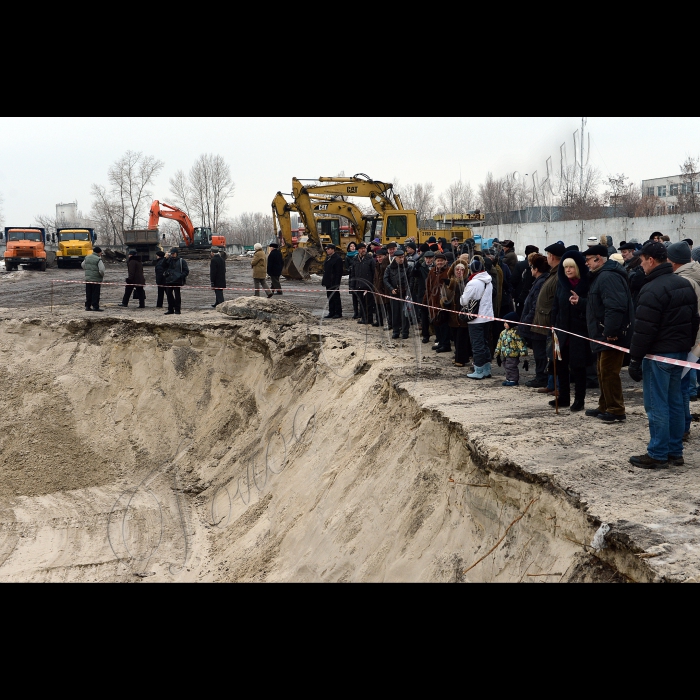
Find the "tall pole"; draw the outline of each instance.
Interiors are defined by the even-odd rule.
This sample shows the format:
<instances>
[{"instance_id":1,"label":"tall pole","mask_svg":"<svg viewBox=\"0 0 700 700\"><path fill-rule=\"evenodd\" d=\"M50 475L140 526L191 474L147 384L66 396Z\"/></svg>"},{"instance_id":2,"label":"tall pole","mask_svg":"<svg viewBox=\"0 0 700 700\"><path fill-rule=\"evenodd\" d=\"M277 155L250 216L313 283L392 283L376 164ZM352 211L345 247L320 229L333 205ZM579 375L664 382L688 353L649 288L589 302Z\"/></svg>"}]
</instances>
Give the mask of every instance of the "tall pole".
<instances>
[{"instance_id":1,"label":"tall pole","mask_svg":"<svg viewBox=\"0 0 700 700\"><path fill-rule=\"evenodd\" d=\"M581 150L580 157L580 163L581 171L580 176L581 180L580 187L580 192L581 200L583 200L584 190L584 172L585 166L584 162L585 146L585 131L587 124L587 117L583 117L582 120L581 138L580 149Z\"/></svg>"}]
</instances>

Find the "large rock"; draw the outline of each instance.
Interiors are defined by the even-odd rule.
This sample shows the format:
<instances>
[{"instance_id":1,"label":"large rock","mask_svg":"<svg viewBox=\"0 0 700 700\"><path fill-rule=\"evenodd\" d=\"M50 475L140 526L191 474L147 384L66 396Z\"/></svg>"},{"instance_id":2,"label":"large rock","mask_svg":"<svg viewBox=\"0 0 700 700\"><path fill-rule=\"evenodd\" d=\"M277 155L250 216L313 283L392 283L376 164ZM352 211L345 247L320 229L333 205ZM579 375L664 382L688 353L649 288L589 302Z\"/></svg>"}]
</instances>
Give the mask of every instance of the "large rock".
<instances>
[{"instance_id":1,"label":"large rock","mask_svg":"<svg viewBox=\"0 0 700 700\"><path fill-rule=\"evenodd\" d=\"M260 320L283 326L291 326L302 324L306 325L316 323L317 319L313 315L286 301L275 299L270 300L256 297L247 297L224 303L217 308L218 312L238 320Z\"/></svg>"}]
</instances>

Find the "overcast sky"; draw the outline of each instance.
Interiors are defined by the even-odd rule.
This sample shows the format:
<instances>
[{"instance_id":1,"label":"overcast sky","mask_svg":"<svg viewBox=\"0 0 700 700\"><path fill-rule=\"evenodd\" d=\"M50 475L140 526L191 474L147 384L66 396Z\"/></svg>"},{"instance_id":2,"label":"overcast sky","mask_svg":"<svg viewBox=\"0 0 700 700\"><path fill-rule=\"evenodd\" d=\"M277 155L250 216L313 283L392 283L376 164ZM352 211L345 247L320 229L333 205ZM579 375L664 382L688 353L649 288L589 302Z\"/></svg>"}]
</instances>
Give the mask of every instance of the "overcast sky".
<instances>
[{"instance_id":1,"label":"overcast sky","mask_svg":"<svg viewBox=\"0 0 700 700\"><path fill-rule=\"evenodd\" d=\"M38 214L54 215L56 203L76 201L86 214L91 207L90 184L105 183L108 166L129 149L149 153L167 164L154 190L155 198L169 200L169 179L178 168L187 170L201 153L222 154L231 166L237 188L229 213L233 215L246 211L268 211L276 191L290 192L292 176L309 179L339 174L365 173L378 180L391 181L398 177L402 183L433 182L438 193L461 177L476 187L490 171L499 176L516 171L546 173L545 162L551 155L557 164L560 146L565 140L572 155L572 135L580 126L581 117L284 117L0 117L0 192L4 199L4 223L15 226L30 224ZM700 155L700 117L589 117L589 125L593 138L591 161L604 175L624 173L637 181L676 174L686 155Z\"/></svg>"}]
</instances>

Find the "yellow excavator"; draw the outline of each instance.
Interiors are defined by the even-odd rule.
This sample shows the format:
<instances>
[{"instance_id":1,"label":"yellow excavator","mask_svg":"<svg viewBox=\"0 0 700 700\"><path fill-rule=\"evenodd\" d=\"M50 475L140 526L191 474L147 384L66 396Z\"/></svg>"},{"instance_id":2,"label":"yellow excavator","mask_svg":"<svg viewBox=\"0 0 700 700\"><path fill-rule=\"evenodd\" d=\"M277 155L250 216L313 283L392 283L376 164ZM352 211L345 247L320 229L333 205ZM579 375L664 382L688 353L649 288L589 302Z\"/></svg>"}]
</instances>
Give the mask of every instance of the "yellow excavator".
<instances>
[{"instance_id":1,"label":"yellow excavator","mask_svg":"<svg viewBox=\"0 0 700 700\"><path fill-rule=\"evenodd\" d=\"M282 193L278 193L273 203L273 217L276 235L281 232L280 244L283 248L285 260L284 276L290 279L305 279L312 273L320 273L326 258L325 250L328 245L335 244L343 255L351 243L358 243L364 240L370 222L375 217L365 217L360 209L352 203L337 199L323 198L302 198L300 202L289 203ZM298 213L305 227L304 236L295 237L291 219L291 213ZM341 226L341 217L350 223L344 230Z\"/></svg>"},{"instance_id":2,"label":"yellow excavator","mask_svg":"<svg viewBox=\"0 0 700 700\"><path fill-rule=\"evenodd\" d=\"M304 181L294 178L292 188L294 202L290 204L280 192L273 203L273 216L276 225L275 232L281 229L287 250L285 270L285 276L294 279L307 278L313 268L319 268L325 259L325 246L332 242L319 232L319 216L329 214L345 217L350 221L355 231L355 242L374 239L381 226L381 240L384 245L394 242L402 246L410 238L419 244L425 243L432 237L439 238L447 234L464 242L474 236L470 227L453 228L448 231L435 229L420 229L416 210L405 210L400 195L394 192L392 184L375 181L362 173L352 177L323 177L316 181ZM291 224L291 212L299 213L305 225L308 239L304 244L294 245ZM377 216L364 216L360 210L345 198L361 198L370 200ZM483 215L479 214L479 220L483 220Z\"/></svg>"}]
</instances>

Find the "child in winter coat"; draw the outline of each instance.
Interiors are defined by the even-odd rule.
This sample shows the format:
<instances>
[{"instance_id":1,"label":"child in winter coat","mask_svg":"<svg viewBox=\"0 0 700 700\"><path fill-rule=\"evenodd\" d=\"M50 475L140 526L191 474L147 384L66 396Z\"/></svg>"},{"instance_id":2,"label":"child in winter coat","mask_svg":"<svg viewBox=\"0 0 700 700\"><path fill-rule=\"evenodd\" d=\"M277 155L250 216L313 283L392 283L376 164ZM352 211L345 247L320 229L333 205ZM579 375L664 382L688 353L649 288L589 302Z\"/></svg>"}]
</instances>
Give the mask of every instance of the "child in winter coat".
<instances>
[{"instance_id":1,"label":"child in winter coat","mask_svg":"<svg viewBox=\"0 0 700 700\"><path fill-rule=\"evenodd\" d=\"M518 387L520 380L520 371L519 369L521 357L528 358L528 351L526 346L519 334L516 327L517 321L517 314L513 313L505 317L505 329L501 335L495 353L498 358L498 362L499 366L505 363L506 380L503 384L504 387Z\"/></svg>"}]
</instances>

